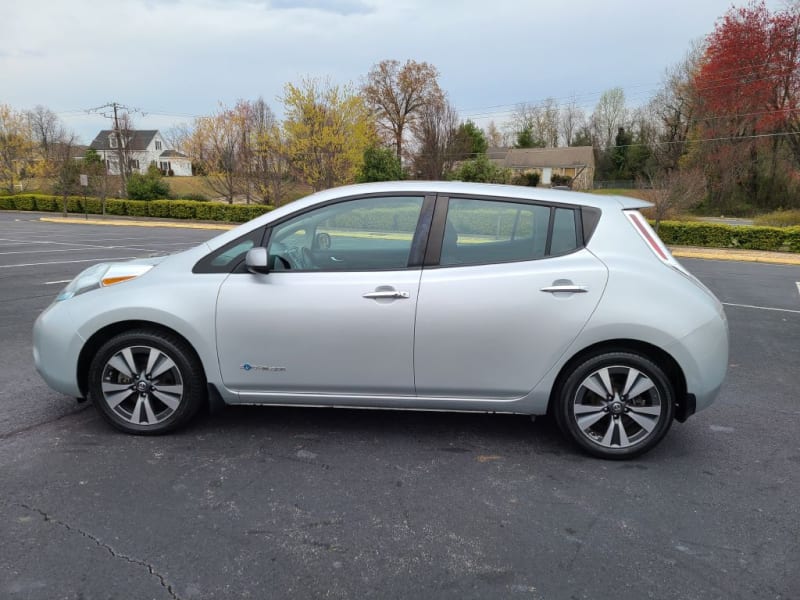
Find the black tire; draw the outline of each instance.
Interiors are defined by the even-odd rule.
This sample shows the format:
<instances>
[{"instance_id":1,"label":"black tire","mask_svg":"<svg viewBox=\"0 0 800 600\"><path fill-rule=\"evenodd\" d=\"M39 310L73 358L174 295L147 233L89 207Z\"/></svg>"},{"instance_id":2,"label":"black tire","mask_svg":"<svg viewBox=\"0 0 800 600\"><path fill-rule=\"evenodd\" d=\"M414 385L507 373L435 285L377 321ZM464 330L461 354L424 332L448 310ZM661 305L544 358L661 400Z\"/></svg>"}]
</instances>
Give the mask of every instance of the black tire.
<instances>
[{"instance_id":1,"label":"black tire","mask_svg":"<svg viewBox=\"0 0 800 600\"><path fill-rule=\"evenodd\" d=\"M88 378L89 395L100 414L114 427L127 433L142 435L157 435L172 431L188 423L207 402L207 391L204 373L196 354L184 340L172 334L148 329L139 329L116 335L100 347L91 362Z\"/></svg>"},{"instance_id":2,"label":"black tire","mask_svg":"<svg viewBox=\"0 0 800 600\"><path fill-rule=\"evenodd\" d=\"M673 387L662 369L648 358L633 352L607 352L586 358L575 367L558 390L554 410L557 423L564 434L585 451L597 457L608 459L626 459L638 456L652 449L662 440L671 426L674 416L675 394ZM612 391L607 390L610 383Z\"/></svg>"}]
</instances>

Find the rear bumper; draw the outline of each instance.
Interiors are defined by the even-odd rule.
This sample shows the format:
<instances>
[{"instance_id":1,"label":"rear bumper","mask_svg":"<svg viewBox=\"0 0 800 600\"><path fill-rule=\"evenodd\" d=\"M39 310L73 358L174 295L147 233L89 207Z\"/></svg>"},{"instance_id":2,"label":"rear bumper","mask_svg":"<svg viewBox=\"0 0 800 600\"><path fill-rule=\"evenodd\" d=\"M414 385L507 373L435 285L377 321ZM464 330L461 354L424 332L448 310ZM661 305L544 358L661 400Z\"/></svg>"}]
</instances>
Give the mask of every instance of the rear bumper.
<instances>
[{"instance_id":1,"label":"rear bumper","mask_svg":"<svg viewBox=\"0 0 800 600\"><path fill-rule=\"evenodd\" d=\"M676 417L679 421L685 421L689 416L710 406L718 396L727 371L729 347L727 322L723 313L665 349L669 353L676 359L682 369L686 382L686 397L678 401Z\"/></svg>"}]
</instances>

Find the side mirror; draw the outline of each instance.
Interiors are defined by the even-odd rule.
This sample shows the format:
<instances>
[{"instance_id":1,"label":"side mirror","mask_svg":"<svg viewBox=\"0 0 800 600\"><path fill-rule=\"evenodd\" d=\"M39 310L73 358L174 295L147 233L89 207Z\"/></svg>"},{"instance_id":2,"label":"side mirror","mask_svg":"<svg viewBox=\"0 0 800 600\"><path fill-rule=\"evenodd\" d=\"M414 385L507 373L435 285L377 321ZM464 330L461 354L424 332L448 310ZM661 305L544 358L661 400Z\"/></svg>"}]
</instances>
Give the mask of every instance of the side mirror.
<instances>
[{"instance_id":1,"label":"side mirror","mask_svg":"<svg viewBox=\"0 0 800 600\"><path fill-rule=\"evenodd\" d=\"M267 249L263 247L254 247L249 250L246 255L245 264L248 271L255 274L269 274L268 257Z\"/></svg>"}]
</instances>

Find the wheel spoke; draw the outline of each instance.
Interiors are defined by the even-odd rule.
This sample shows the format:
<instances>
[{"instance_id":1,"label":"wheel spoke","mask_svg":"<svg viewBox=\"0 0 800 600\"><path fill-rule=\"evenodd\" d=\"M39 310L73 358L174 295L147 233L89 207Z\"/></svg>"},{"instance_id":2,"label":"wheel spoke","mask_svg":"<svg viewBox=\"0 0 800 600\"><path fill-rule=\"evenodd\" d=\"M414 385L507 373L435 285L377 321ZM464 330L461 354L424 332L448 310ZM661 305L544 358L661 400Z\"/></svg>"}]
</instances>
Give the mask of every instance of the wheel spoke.
<instances>
[{"instance_id":1,"label":"wheel spoke","mask_svg":"<svg viewBox=\"0 0 800 600\"><path fill-rule=\"evenodd\" d=\"M627 394L629 398L634 398L655 387L655 385L652 380L647 377L643 375L641 377Z\"/></svg>"},{"instance_id":2,"label":"wheel spoke","mask_svg":"<svg viewBox=\"0 0 800 600\"><path fill-rule=\"evenodd\" d=\"M144 397L140 395L137 399L137 401L130 419L133 423L137 424L141 424L141 414Z\"/></svg>"},{"instance_id":3,"label":"wheel spoke","mask_svg":"<svg viewBox=\"0 0 800 600\"><path fill-rule=\"evenodd\" d=\"M652 418L648 416L640 415L633 412L629 412L628 416L648 433L652 431L658 421L658 417Z\"/></svg>"},{"instance_id":4,"label":"wheel spoke","mask_svg":"<svg viewBox=\"0 0 800 600\"><path fill-rule=\"evenodd\" d=\"M613 386L611 382L609 368L603 368L598 371L597 374L602 382L608 396L614 396L614 391Z\"/></svg>"},{"instance_id":5,"label":"wheel spoke","mask_svg":"<svg viewBox=\"0 0 800 600\"><path fill-rule=\"evenodd\" d=\"M124 390L131 390L131 384L120 384L103 381L101 385L104 393L109 393L118 392Z\"/></svg>"},{"instance_id":6,"label":"wheel spoke","mask_svg":"<svg viewBox=\"0 0 800 600\"><path fill-rule=\"evenodd\" d=\"M180 393L174 395L166 391L164 387L162 387L157 390L151 390L152 395L162 402L173 411L177 409L180 403ZM170 386L168 387L182 388L182 386Z\"/></svg>"},{"instance_id":7,"label":"wheel spoke","mask_svg":"<svg viewBox=\"0 0 800 600\"><path fill-rule=\"evenodd\" d=\"M611 418L613 419L609 419L609 423L605 434L603 438L601 443L606 446L611 446L613 437L613 433L615 429L615 419Z\"/></svg>"},{"instance_id":8,"label":"wheel spoke","mask_svg":"<svg viewBox=\"0 0 800 600\"><path fill-rule=\"evenodd\" d=\"M629 404L628 407L631 412L658 417L661 413L661 406L637 406Z\"/></svg>"},{"instance_id":9,"label":"wheel spoke","mask_svg":"<svg viewBox=\"0 0 800 600\"><path fill-rule=\"evenodd\" d=\"M136 375L131 369L128 365L126 361L119 352L113 356L108 362L107 364L115 369L127 377L131 379L135 379Z\"/></svg>"},{"instance_id":10,"label":"wheel spoke","mask_svg":"<svg viewBox=\"0 0 800 600\"><path fill-rule=\"evenodd\" d=\"M622 395L630 395L631 388L634 384L641 374L639 371L633 368L629 368L625 383L623 388Z\"/></svg>"},{"instance_id":11,"label":"wheel spoke","mask_svg":"<svg viewBox=\"0 0 800 600\"><path fill-rule=\"evenodd\" d=\"M104 397L105 401L110 408L115 408L133 394L134 390L129 389L129 386L125 386L123 390L110 393L105 393L105 384L104 387Z\"/></svg>"},{"instance_id":12,"label":"wheel spoke","mask_svg":"<svg viewBox=\"0 0 800 600\"><path fill-rule=\"evenodd\" d=\"M579 428L583 431L585 431L604 417L607 414L601 411L600 412L583 416L576 419L577 424Z\"/></svg>"},{"instance_id":13,"label":"wheel spoke","mask_svg":"<svg viewBox=\"0 0 800 600\"><path fill-rule=\"evenodd\" d=\"M144 407L145 411L145 415L147 420L147 424L156 424L157 420L148 397L142 397L142 403Z\"/></svg>"},{"instance_id":14,"label":"wheel spoke","mask_svg":"<svg viewBox=\"0 0 800 600\"><path fill-rule=\"evenodd\" d=\"M153 375L152 374L154 366L161 355L161 352L154 348L150 348L150 351L148 357L147 365L145 369L145 374L152 379Z\"/></svg>"},{"instance_id":15,"label":"wheel spoke","mask_svg":"<svg viewBox=\"0 0 800 600\"><path fill-rule=\"evenodd\" d=\"M598 405L578 404L576 403L574 406L574 414L578 415L590 413L603 412L605 405L597 406ZM158 388L163 390L163 387Z\"/></svg>"},{"instance_id":16,"label":"wheel spoke","mask_svg":"<svg viewBox=\"0 0 800 600\"><path fill-rule=\"evenodd\" d=\"M630 445L630 442L628 438L622 418L614 419L617 428L620 447L626 447Z\"/></svg>"},{"instance_id":17,"label":"wheel spoke","mask_svg":"<svg viewBox=\"0 0 800 600\"><path fill-rule=\"evenodd\" d=\"M157 379L158 377L176 366L174 362L168 357L162 353L160 353L160 359L154 369L150 373L150 379Z\"/></svg>"},{"instance_id":18,"label":"wheel spoke","mask_svg":"<svg viewBox=\"0 0 800 600\"><path fill-rule=\"evenodd\" d=\"M604 399L609 395L613 395L613 391L611 391L610 381L608 377L607 369L606 372L605 380L599 372L593 374L582 383L582 386ZM606 385L606 381L608 381L608 385Z\"/></svg>"}]
</instances>

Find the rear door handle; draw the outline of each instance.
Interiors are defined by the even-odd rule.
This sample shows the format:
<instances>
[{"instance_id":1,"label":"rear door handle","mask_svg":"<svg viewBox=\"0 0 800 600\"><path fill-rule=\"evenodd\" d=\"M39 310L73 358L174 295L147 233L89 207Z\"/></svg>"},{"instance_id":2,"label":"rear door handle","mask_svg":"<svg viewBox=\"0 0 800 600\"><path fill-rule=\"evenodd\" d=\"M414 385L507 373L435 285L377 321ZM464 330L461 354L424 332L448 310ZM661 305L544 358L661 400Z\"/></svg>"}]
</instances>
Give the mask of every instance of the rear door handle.
<instances>
[{"instance_id":1,"label":"rear door handle","mask_svg":"<svg viewBox=\"0 0 800 600\"><path fill-rule=\"evenodd\" d=\"M373 299L406 299L410 298L410 292L391 290L386 290L384 291L376 291L368 293L363 294L362 298Z\"/></svg>"},{"instance_id":2,"label":"rear door handle","mask_svg":"<svg viewBox=\"0 0 800 600\"><path fill-rule=\"evenodd\" d=\"M588 288L586 286L576 285L554 285L546 287L540 289L540 291L550 293L584 293L588 292Z\"/></svg>"}]
</instances>

